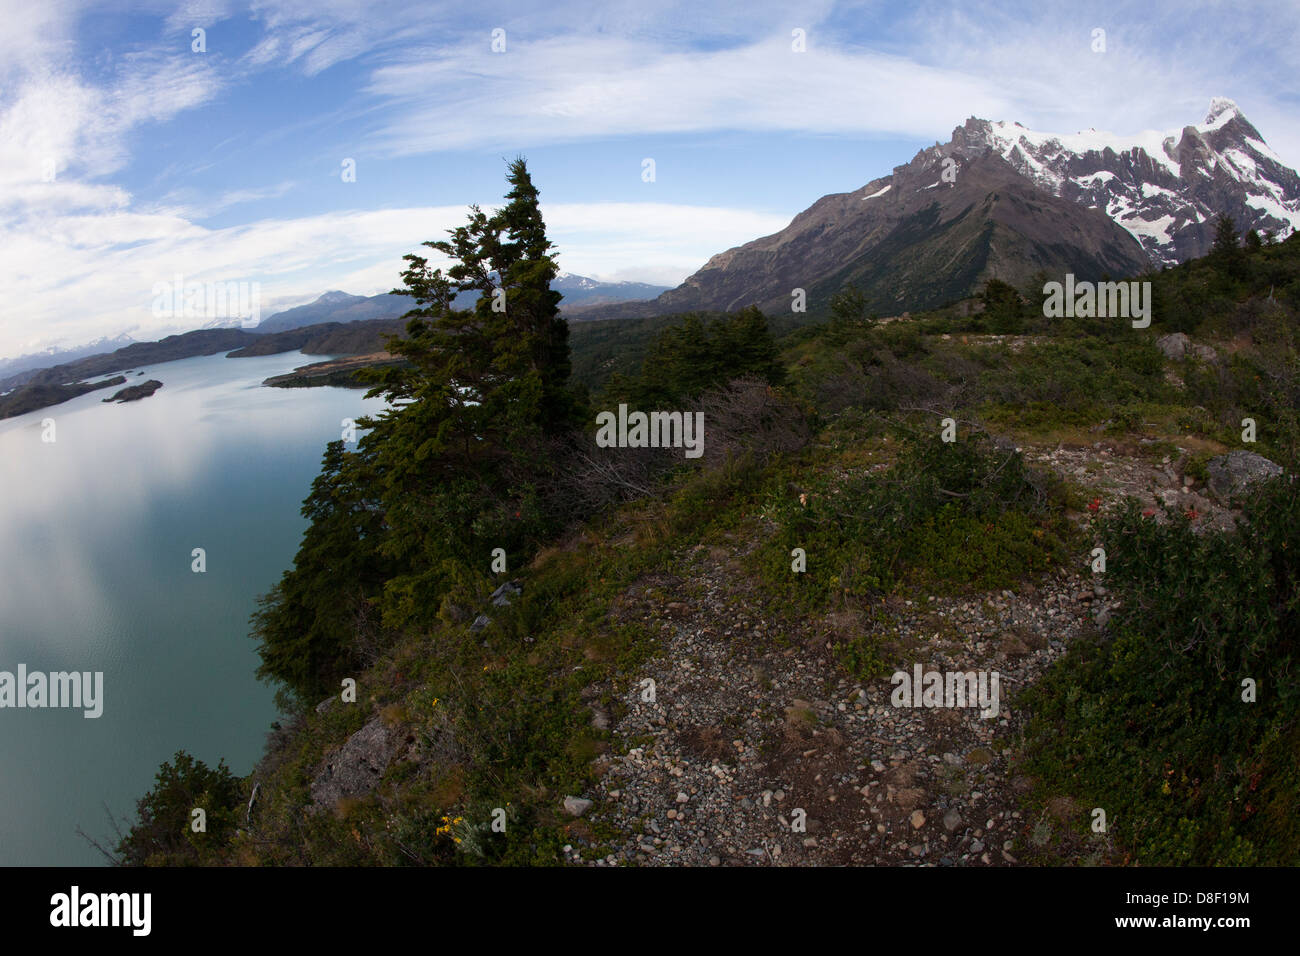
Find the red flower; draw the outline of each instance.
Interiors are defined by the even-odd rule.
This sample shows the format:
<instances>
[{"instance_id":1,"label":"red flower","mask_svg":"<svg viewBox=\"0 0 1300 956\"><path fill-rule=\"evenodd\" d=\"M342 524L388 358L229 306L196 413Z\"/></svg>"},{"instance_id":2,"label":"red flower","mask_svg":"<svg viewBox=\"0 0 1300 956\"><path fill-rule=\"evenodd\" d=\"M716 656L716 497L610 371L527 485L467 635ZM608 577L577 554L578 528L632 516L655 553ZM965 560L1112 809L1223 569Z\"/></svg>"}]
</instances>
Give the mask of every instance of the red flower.
<instances>
[{"instance_id":1,"label":"red flower","mask_svg":"<svg viewBox=\"0 0 1300 956\"><path fill-rule=\"evenodd\" d=\"M1193 508L1188 509L1184 514L1187 519L1193 521L1200 517L1199 513Z\"/></svg>"},{"instance_id":2,"label":"red flower","mask_svg":"<svg viewBox=\"0 0 1300 956\"><path fill-rule=\"evenodd\" d=\"M1154 509L1147 509L1142 512L1144 517L1149 517L1155 514Z\"/></svg>"},{"instance_id":3,"label":"red flower","mask_svg":"<svg viewBox=\"0 0 1300 956\"><path fill-rule=\"evenodd\" d=\"M1087 506L1089 510L1095 513L1099 510L1100 504L1100 498L1094 498Z\"/></svg>"}]
</instances>

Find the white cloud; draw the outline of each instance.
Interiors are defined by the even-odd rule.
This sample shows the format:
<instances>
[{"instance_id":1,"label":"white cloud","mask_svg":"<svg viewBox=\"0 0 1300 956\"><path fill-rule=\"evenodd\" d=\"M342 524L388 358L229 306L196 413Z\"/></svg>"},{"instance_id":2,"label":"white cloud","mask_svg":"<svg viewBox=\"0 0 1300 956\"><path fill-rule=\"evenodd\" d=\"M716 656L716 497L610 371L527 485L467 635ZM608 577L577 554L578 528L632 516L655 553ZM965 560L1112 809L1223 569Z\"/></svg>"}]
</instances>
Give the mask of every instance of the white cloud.
<instances>
[{"instance_id":1,"label":"white cloud","mask_svg":"<svg viewBox=\"0 0 1300 956\"><path fill-rule=\"evenodd\" d=\"M794 131L847 134L879 133L926 135L938 128L950 128L972 111L982 115L1005 113L1013 104L978 75L914 63L900 57L811 46L806 53L792 53L789 36L776 36L746 46L714 51L682 50L650 42L611 38L566 37L536 41L497 55L480 44L465 44L430 56L424 52L374 70L367 92L399 107L374 138L374 151L399 155L453 149L574 141L617 136L721 130Z\"/></svg>"},{"instance_id":2,"label":"white cloud","mask_svg":"<svg viewBox=\"0 0 1300 956\"><path fill-rule=\"evenodd\" d=\"M92 87L70 72L48 69L28 75L17 87L15 94L0 101L0 211L10 201L9 190L47 181L49 163L56 181L71 174L81 181L97 179L119 171L129 159L127 136L142 125L162 122L215 96L220 81L215 71L199 58L164 58L155 54L130 57L119 67L113 85L104 88Z\"/></svg>"},{"instance_id":3,"label":"white cloud","mask_svg":"<svg viewBox=\"0 0 1300 956\"><path fill-rule=\"evenodd\" d=\"M402 254L423 251L421 241L444 238L447 230L464 222L463 207L429 207L371 211L348 211L287 220L270 220L219 229L205 229L177 216L140 214L122 210L98 215L61 217L54 232L25 235L0 262L0 286L8 290L0 315L0 354L16 354L51 345L70 344L130 329L137 338L154 337L180 330L172 320L151 315L153 285L181 273L187 282L258 281L263 302L309 298L334 287L359 294L383 293L401 284ZM734 209L648 203L543 204L543 213L564 269L583 275L677 284L716 251L783 228L789 218Z\"/></svg>"},{"instance_id":4,"label":"white cloud","mask_svg":"<svg viewBox=\"0 0 1300 956\"><path fill-rule=\"evenodd\" d=\"M40 69L54 59L69 56L73 43L73 30L79 11L85 5L77 0L43 0L39 3L28 0L0 0L0 22L4 25L0 33L0 79L20 71Z\"/></svg>"},{"instance_id":5,"label":"white cloud","mask_svg":"<svg viewBox=\"0 0 1300 956\"><path fill-rule=\"evenodd\" d=\"M292 181L283 182L260 188L229 190L216 197L207 197L197 189L184 188L171 191L154 204L153 212L193 220L203 220L237 206L282 197L291 191L298 184Z\"/></svg>"}]
</instances>

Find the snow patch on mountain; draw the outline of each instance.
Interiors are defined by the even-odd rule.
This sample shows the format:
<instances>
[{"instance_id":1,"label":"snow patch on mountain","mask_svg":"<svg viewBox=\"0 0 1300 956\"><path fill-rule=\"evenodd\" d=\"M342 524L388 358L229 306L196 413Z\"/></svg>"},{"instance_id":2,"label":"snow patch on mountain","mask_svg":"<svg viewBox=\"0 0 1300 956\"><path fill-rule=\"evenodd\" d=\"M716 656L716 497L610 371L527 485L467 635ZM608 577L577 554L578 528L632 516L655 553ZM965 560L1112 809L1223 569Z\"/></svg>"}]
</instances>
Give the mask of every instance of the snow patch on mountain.
<instances>
[{"instance_id":1,"label":"snow patch on mountain","mask_svg":"<svg viewBox=\"0 0 1300 956\"><path fill-rule=\"evenodd\" d=\"M1213 240L1214 223L1220 213L1232 216L1240 230L1273 231L1280 240L1300 228L1300 177L1270 149L1233 100L1215 96L1202 123L1174 131L1149 130L1127 136L1091 129L1070 134L1033 131L1016 122L972 120L954 133L953 145L957 150L991 148L1036 185L1058 196L1099 208L1136 237L1155 264L1171 264L1206 253Z\"/></svg>"}]
</instances>

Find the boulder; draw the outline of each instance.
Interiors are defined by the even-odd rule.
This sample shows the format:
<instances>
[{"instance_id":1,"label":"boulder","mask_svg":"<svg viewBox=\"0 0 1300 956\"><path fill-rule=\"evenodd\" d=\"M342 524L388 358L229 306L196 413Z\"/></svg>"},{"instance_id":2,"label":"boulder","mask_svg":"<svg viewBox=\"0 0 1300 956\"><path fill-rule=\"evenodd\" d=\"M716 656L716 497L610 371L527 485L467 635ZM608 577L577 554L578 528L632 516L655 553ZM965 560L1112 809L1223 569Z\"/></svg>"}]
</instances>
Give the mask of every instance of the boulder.
<instances>
[{"instance_id":1,"label":"boulder","mask_svg":"<svg viewBox=\"0 0 1300 956\"><path fill-rule=\"evenodd\" d=\"M397 743L392 732L379 717L374 717L350 737L339 751L326 759L310 787L313 803L320 808L333 808L340 799L361 796L374 789L396 753Z\"/></svg>"},{"instance_id":2,"label":"boulder","mask_svg":"<svg viewBox=\"0 0 1300 956\"><path fill-rule=\"evenodd\" d=\"M1177 361L1185 357L1191 345L1189 337L1183 333L1179 332L1163 336L1156 341L1156 345L1166 358Z\"/></svg>"},{"instance_id":3,"label":"boulder","mask_svg":"<svg viewBox=\"0 0 1300 956\"><path fill-rule=\"evenodd\" d=\"M564 809L570 815L574 817L580 817L591 808L593 802L589 799L571 796L565 796L563 803Z\"/></svg>"},{"instance_id":4,"label":"boulder","mask_svg":"<svg viewBox=\"0 0 1300 956\"><path fill-rule=\"evenodd\" d=\"M1156 345L1167 358L1174 361L1179 361L1189 356L1193 355L1206 362L1214 362L1217 358L1217 352L1210 345L1194 344L1185 333L1178 332L1163 336L1156 341Z\"/></svg>"},{"instance_id":5,"label":"boulder","mask_svg":"<svg viewBox=\"0 0 1300 956\"><path fill-rule=\"evenodd\" d=\"M1207 483L1211 491L1221 499L1225 500L1239 494L1255 483L1275 477L1284 471L1280 466L1266 458L1253 452L1237 450L1210 460L1206 465Z\"/></svg>"}]
</instances>

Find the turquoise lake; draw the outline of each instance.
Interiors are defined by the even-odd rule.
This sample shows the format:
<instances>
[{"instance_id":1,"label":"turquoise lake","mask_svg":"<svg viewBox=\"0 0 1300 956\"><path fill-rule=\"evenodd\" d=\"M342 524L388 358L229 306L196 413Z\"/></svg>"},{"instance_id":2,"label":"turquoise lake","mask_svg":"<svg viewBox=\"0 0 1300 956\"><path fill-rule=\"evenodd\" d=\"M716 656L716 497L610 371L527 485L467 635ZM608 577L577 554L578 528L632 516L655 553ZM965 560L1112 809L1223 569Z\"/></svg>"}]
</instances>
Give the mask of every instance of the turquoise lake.
<instances>
[{"instance_id":1,"label":"turquoise lake","mask_svg":"<svg viewBox=\"0 0 1300 956\"><path fill-rule=\"evenodd\" d=\"M290 565L306 523L299 513L328 441L342 437L342 421L382 409L381 399L363 400L364 391L336 388L282 389L262 387L262 379L326 357L293 353L253 358L203 357L132 369L128 385L158 378L164 385L154 396L123 405L101 403L115 387L0 423L0 671L103 671L103 716L87 720L80 709L0 709L0 865L74 865L103 863L100 854L76 833L77 826L110 847L115 841L104 807L118 818L133 817L135 801L152 787L158 765L182 748L212 766L221 758L240 776L252 770L276 715L274 688L255 680L258 659L248 623L257 601ZM206 572L192 571L194 548L206 551ZM43 442L45 419L53 419L55 442Z\"/></svg>"}]
</instances>

